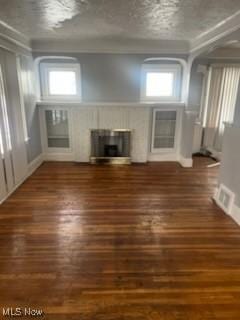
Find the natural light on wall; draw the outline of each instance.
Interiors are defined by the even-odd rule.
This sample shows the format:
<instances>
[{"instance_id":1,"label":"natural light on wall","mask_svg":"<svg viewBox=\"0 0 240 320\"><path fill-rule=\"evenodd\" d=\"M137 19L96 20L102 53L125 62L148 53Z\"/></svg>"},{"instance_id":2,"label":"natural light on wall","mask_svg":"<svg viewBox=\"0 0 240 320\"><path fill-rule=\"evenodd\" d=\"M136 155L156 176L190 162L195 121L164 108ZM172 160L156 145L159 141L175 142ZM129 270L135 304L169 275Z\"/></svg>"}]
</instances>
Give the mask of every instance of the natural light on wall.
<instances>
[{"instance_id":1,"label":"natural light on wall","mask_svg":"<svg viewBox=\"0 0 240 320\"><path fill-rule=\"evenodd\" d=\"M160 72L162 73L152 72L148 72L146 76L146 96L151 97L169 97L173 95L173 73L166 73Z\"/></svg>"},{"instance_id":2,"label":"natural light on wall","mask_svg":"<svg viewBox=\"0 0 240 320\"><path fill-rule=\"evenodd\" d=\"M72 71L50 71L49 74L49 90L51 95L75 95L77 94L76 81L76 73Z\"/></svg>"}]
</instances>

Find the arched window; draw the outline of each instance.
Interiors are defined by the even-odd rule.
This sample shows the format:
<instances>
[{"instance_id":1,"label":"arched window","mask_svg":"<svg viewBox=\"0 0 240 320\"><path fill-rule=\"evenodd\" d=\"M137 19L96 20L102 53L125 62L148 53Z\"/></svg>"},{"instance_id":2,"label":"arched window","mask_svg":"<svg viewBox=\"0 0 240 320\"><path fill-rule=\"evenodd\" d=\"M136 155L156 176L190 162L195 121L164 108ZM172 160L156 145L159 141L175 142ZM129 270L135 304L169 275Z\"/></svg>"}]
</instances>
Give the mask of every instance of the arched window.
<instances>
[{"instance_id":1,"label":"arched window","mask_svg":"<svg viewBox=\"0 0 240 320\"><path fill-rule=\"evenodd\" d=\"M74 100L81 100L81 78L80 65L76 59L72 58L64 58L42 57L38 63L39 83L40 89L39 91L41 100L49 101Z\"/></svg>"},{"instance_id":2,"label":"arched window","mask_svg":"<svg viewBox=\"0 0 240 320\"><path fill-rule=\"evenodd\" d=\"M182 64L178 61L173 59L155 58L145 60L142 66L141 83L141 101L159 101L180 102L182 99L182 88L183 68Z\"/></svg>"}]
</instances>

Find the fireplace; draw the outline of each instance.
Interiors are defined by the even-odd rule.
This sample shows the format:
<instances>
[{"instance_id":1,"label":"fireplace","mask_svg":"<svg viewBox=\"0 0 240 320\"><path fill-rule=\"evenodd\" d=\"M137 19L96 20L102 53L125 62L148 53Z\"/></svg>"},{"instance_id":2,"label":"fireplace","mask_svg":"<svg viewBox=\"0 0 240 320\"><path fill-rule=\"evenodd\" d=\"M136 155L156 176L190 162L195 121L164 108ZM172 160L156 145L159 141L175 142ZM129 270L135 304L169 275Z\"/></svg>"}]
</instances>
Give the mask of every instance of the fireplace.
<instances>
[{"instance_id":1,"label":"fireplace","mask_svg":"<svg viewBox=\"0 0 240 320\"><path fill-rule=\"evenodd\" d=\"M118 145L105 145L104 148L104 156L107 157L118 157L119 154Z\"/></svg>"},{"instance_id":2,"label":"fireplace","mask_svg":"<svg viewBox=\"0 0 240 320\"><path fill-rule=\"evenodd\" d=\"M104 162L118 164L130 164L131 162L130 148L131 130L127 129L92 129L91 132L91 150L90 163L99 163Z\"/></svg>"}]
</instances>

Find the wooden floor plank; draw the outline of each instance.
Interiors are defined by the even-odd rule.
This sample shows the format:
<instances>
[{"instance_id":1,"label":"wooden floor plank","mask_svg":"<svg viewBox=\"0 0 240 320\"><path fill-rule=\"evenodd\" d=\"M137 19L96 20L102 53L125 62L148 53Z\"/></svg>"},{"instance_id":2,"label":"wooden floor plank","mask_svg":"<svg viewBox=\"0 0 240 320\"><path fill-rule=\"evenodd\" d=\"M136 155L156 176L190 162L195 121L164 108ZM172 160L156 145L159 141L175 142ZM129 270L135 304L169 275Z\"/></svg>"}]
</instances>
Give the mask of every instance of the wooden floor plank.
<instances>
[{"instance_id":1,"label":"wooden floor plank","mask_svg":"<svg viewBox=\"0 0 240 320\"><path fill-rule=\"evenodd\" d=\"M0 207L0 317L4 318L1 309L9 307L28 307L44 309L45 319L126 320L189 320L240 319L240 228L213 203L212 199L217 183L218 167L207 167L212 161L202 158L194 158L194 168L185 169L174 163L154 163L143 165L119 166L98 166L70 163L45 163Z\"/></svg>"}]
</instances>

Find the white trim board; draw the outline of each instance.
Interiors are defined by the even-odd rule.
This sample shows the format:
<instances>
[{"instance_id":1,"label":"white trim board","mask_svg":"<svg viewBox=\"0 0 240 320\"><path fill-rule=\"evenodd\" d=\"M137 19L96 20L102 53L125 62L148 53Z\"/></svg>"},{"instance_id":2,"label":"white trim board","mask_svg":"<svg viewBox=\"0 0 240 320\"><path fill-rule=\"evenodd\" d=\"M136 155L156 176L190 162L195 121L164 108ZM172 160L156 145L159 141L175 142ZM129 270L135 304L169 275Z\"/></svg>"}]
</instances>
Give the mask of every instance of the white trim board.
<instances>
[{"instance_id":1,"label":"white trim board","mask_svg":"<svg viewBox=\"0 0 240 320\"><path fill-rule=\"evenodd\" d=\"M44 162L43 154L40 154L40 155L36 157L33 161L29 163L28 168L28 176L32 175L35 170Z\"/></svg>"},{"instance_id":2,"label":"white trim board","mask_svg":"<svg viewBox=\"0 0 240 320\"><path fill-rule=\"evenodd\" d=\"M193 159L191 158L186 158L182 156L179 157L179 162L183 168L192 168L193 166Z\"/></svg>"},{"instance_id":3,"label":"white trim board","mask_svg":"<svg viewBox=\"0 0 240 320\"><path fill-rule=\"evenodd\" d=\"M181 156L179 156L175 153L170 154L166 153L161 153L163 154L149 154L148 157L148 162L177 162L184 168L192 168L193 166L193 159L191 158L185 158Z\"/></svg>"},{"instance_id":4,"label":"white trim board","mask_svg":"<svg viewBox=\"0 0 240 320\"><path fill-rule=\"evenodd\" d=\"M178 103L167 101L163 102L97 102L93 102L71 101L38 101L36 106L43 107L53 106L60 107L58 106L69 107L75 106L78 107L159 107L171 107L169 108L176 107L183 108L185 107L185 103L181 102L176 102Z\"/></svg>"},{"instance_id":5,"label":"white trim board","mask_svg":"<svg viewBox=\"0 0 240 320\"><path fill-rule=\"evenodd\" d=\"M8 199L23 183L32 175L43 162L43 155L41 154L36 158L35 158L32 162L28 164L28 170L27 174L13 189L12 191L7 194L5 198L4 198L0 201L0 205Z\"/></svg>"},{"instance_id":6,"label":"white trim board","mask_svg":"<svg viewBox=\"0 0 240 320\"><path fill-rule=\"evenodd\" d=\"M149 153L147 161L152 162L178 162L178 157L177 153L167 153L161 152L163 153L156 153L158 154L150 153Z\"/></svg>"},{"instance_id":7,"label":"white trim board","mask_svg":"<svg viewBox=\"0 0 240 320\"><path fill-rule=\"evenodd\" d=\"M76 162L75 158L75 154L73 153L44 153L43 156L44 161L56 161L63 162Z\"/></svg>"},{"instance_id":8,"label":"white trim board","mask_svg":"<svg viewBox=\"0 0 240 320\"><path fill-rule=\"evenodd\" d=\"M230 215L237 224L240 225L240 207L238 207L235 203L232 208L232 210L231 215Z\"/></svg>"},{"instance_id":9,"label":"white trim board","mask_svg":"<svg viewBox=\"0 0 240 320\"><path fill-rule=\"evenodd\" d=\"M206 50L207 47L211 47L211 45L215 42L227 36L236 31L240 28L240 10L239 10L231 16L222 21L207 31L201 34L192 41L190 43L190 53L194 53L198 51L202 51Z\"/></svg>"},{"instance_id":10,"label":"white trim board","mask_svg":"<svg viewBox=\"0 0 240 320\"><path fill-rule=\"evenodd\" d=\"M23 50L29 53L32 51L30 40L23 34L9 25L4 22L0 20L0 47L4 47L3 48L13 52L16 52L20 50Z\"/></svg>"}]
</instances>

